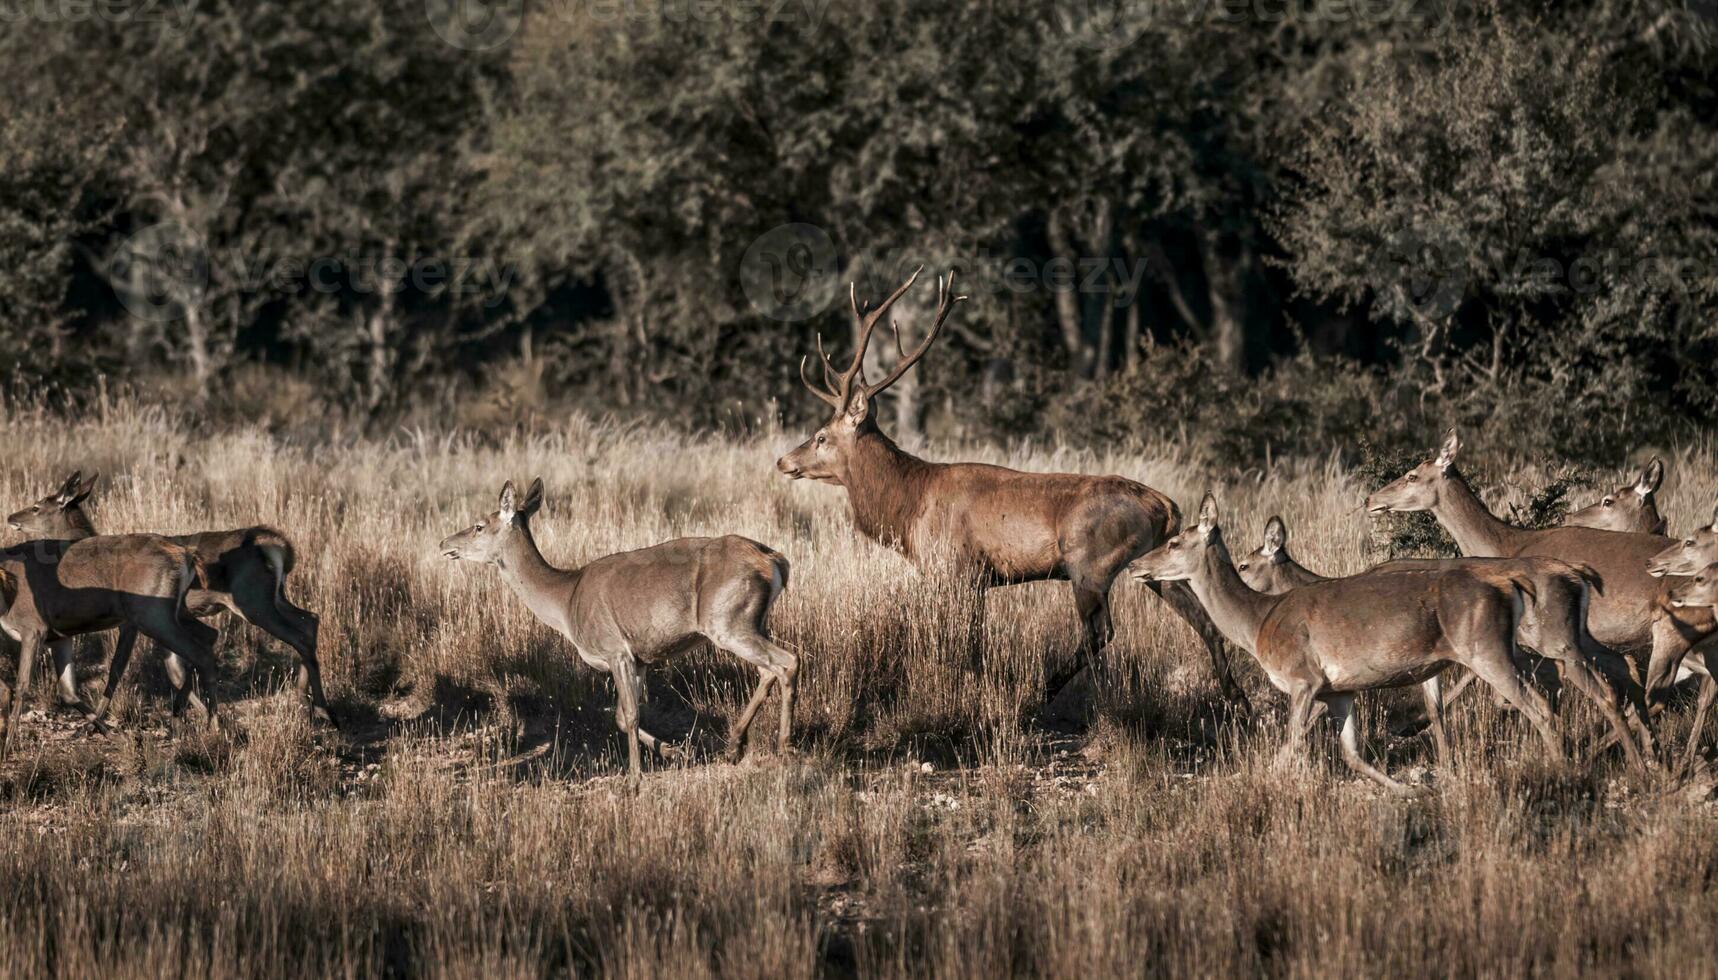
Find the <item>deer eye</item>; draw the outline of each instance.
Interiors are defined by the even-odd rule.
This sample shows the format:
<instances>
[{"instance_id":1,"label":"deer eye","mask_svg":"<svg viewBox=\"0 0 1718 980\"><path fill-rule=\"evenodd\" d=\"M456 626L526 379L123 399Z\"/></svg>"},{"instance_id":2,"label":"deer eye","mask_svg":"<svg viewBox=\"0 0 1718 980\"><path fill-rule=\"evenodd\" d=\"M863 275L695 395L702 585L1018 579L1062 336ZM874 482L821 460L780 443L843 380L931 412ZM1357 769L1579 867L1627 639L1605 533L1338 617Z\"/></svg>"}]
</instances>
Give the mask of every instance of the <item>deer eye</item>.
<instances>
[{"instance_id":1,"label":"deer eye","mask_svg":"<svg viewBox=\"0 0 1718 980\"><path fill-rule=\"evenodd\" d=\"M825 434L819 433L815 439L815 445L821 446L825 444L827 440Z\"/></svg>"},{"instance_id":2,"label":"deer eye","mask_svg":"<svg viewBox=\"0 0 1718 980\"><path fill-rule=\"evenodd\" d=\"M473 530L479 532L483 531L486 527L486 522L480 522L474 526Z\"/></svg>"},{"instance_id":3,"label":"deer eye","mask_svg":"<svg viewBox=\"0 0 1718 980\"><path fill-rule=\"evenodd\" d=\"M1696 542L1693 538L1688 538L1683 541L1683 545L1686 547L1694 547Z\"/></svg>"},{"instance_id":4,"label":"deer eye","mask_svg":"<svg viewBox=\"0 0 1718 980\"><path fill-rule=\"evenodd\" d=\"M1406 478L1408 482L1417 482L1419 478L1417 473L1409 473Z\"/></svg>"},{"instance_id":5,"label":"deer eye","mask_svg":"<svg viewBox=\"0 0 1718 980\"><path fill-rule=\"evenodd\" d=\"M1249 567L1249 562L1242 562L1237 566L1239 571L1246 571Z\"/></svg>"},{"instance_id":6,"label":"deer eye","mask_svg":"<svg viewBox=\"0 0 1718 980\"><path fill-rule=\"evenodd\" d=\"M1606 507L1611 507L1614 503L1614 499L1608 496L1602 499L1602 505Z\"/></svg>"},{"instance_id":7,"label":"deer eye","mask_svg":"<svg viewBox=\"0 0 1718 980\"><path fill-rule=\"evenodd\" d=\"M33 505L30 509L30 513L41 513L41 505Z\"/></svg>"}]
</instances>

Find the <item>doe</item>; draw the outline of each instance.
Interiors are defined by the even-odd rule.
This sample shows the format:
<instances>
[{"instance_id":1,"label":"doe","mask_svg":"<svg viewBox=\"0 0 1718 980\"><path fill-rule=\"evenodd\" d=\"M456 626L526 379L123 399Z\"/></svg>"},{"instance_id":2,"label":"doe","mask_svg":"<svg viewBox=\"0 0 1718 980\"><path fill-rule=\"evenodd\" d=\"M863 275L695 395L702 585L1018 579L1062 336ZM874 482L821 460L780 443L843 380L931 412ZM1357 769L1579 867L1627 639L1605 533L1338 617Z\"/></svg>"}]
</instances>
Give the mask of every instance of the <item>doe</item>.
<instances>
[{"instance_id":1,"label":"doe","mask_svg":"<svg viewBox=\"0 0 1718 980\"><path fill-rule=\"evenodd\" d=\"M643 690L641 666L664 661L707 641L758 668L761 680L730 732L729 757L736 760L744 753L746 731L774 684L782 694L777 750L788 751L798 658L767 635L769 609L788 583L789 563L784 556L753 540L738 536L680 538L642 549L602 557L576 569L555 568L540 554L529 525L542 503L543 481L535 480L521 501L509 480L501 490L498 509L468 528L443 540L439 547L445 558L495 565L502 578L538 619L564 636L584 663L613 677L617 688L616 726L627 736L629 772L635 784L641 773L640 743L663 758L674 758L679 752L638 726Z\"/></svg>"}]
</instances>

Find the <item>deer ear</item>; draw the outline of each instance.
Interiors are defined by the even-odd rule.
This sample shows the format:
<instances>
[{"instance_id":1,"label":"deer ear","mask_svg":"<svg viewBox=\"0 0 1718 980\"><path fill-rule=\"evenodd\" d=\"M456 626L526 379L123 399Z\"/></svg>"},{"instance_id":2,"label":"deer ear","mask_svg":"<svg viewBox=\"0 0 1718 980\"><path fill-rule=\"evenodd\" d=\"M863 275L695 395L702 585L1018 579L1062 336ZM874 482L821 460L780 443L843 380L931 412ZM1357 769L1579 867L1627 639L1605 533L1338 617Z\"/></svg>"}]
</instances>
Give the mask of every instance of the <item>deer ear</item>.
<instances>
[{"instance_id":1,"label":"deer ear","mask_svg":"<svg viewBox=\"0 0 1718 980\"><path fill-rule=\"evenodd\" d=\"M846 410L846 417L855 425L863 423L869 415L869 408L870 400L863 393L854 393ZM862 378L857 380L855 384L863 384Z\"/></svg>"},{"instance_id":2,"label":"deer ear","mask_svg":"<svg viewBox=\"0 0 1718 980\"><path fill-rule=\"evenodd\" d=\"M541 507L543 491L543 480L539 477L534 480L527 492L524 500L518 510L520 515L529 518Z\"/></svg>"},{"instance_id":3,"label":"deer ear","mask_svg":"<svg viewBox=\"0 0 1718 980\"><path fill-rule=\"evenodd\" d=\"M517 508L517 497L513 481L507 480L500 493L498 506L500 517L503 521L510 521Z\"/></svg>"},{"instance_id":4,"label":"deer ear","mask_svg":"<svg viewBox=\"0 0 1718 980\"><path fill-rule=\"evenodd\" d=\"M1207 536L1218 526L1218 513L1217 506L1214 496L1208 492L1204 496L1200 505L1198 526L1201 532Z\"/></svg>"},{"instance_id":5,"label":"deer ear","mask_svg":"<svg viewBox=\"0 0 1718 980\"><path fill-rule=\"evenodd\" d=\"M77 486L68 503L73 504L81 503L91 495L99 477L99 473L93 473Z\"/></svg>"},{"instance_id":6,"label":"deer ear","mask_svg":"<svg viewBox=\"0 0 1718 980\"><path fill-rule=\"evenodd\" d=\"M1459 437L1456 430L1452 427L1449 431L1436 459L1436 465L1441 469L1447 470L1453 465L1461 445Z\"/></svg>"},{"instance_id":7,"label":"deer ear","mask_svg":"<svg viewBox=\"0 0 1718 980\"><path fill-rule=\"evenodd\" d=\"M1662 460L1658 457L1654 457L1640 475L1633 489L1636 494L1644 498L1654 493L1661 485L1664 474L1664 466Z\"/></svg>"},{"instance_id":8,"label":"deer ear","mask_svg":"<svg viewBox=\"0 0 1718 980\"><path fill-rule=\"evenodd\" d=\"M1267 556L1274 556L1286 543L1286 527L1279 516L1272 516L1268 521L1264 531L1262 553Z\"/></svg>"},{"instance_id":9,"label":"deer ear","mask_svg":"<svg viewBox=\"0 0 1718 980\"><path fill-rule=\"evenodd\" d=\"M63 502L69 502L75 495L82 476L80 470L72 473L64 482L58 492L57 497Z\"/></svg>"}]
</instances>

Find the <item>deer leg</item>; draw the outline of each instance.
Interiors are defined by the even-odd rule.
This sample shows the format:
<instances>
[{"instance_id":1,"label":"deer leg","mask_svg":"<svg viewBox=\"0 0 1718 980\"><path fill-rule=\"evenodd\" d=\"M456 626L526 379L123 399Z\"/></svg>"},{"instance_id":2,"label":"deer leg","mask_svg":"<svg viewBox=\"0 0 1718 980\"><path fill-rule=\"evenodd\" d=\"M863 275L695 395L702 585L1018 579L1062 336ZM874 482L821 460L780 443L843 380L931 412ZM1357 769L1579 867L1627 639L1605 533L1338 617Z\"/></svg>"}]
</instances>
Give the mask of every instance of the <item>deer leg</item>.
<instances>
[{"instance_id":1,"label":"deer leg","mask_svg":"<svg viewBox=\"0 0 1718 980\"><path fill-rule=\"evenodd\" d=\"M1461 695L1471 687L1478 678L1470 671L1464 671L1462 675L1443 698L1442 705L1446 708L1453 704Z\"/></svg>"},{"instance_id":2,"label":"deer leg","mask_svg":"<svg viewBox=\"0 0 1718 980\"><path fill-rule=\"evenodd\" d=\"M1274 758L1274 766L1280 769L1292 767L1304 757L1307 738L1320 716L1328 710L1328 705L1316 697L1316 687L1302 686L1290 692L1290 704L1284 742Z\"/></svg>"},{"instance_id":3,"label":"deer leg","mask_svg":"<svg viewBox=\"0 0 1718 980\"><path fill-rule=\"evenodd\" d=\"M1595 703L1611 730L1612 740L1621 745L1631 767L1640 772L1646 772L1647 762L1635 737L1630 734L1630 726L1619 707L1619 695L1578 652L1565 647L1562 662L1565 667L1568 682Z\"/></svg>"},{"instance_id":4,"label":"deer leg","mask_svg":"<svg viewBox=\"0 0 1718 980\"><path fill-rule=\"evenodd\" d=\"M781 712L776 747L781 754L788 751L799 657L756 631L740 630L723 636L716 645L759 669L760 675L758 686L731 730L727 754L732 761L738 761L744 754L746 733L757 712L767 698L772 684L781 690Z\"/></svg>"},{"instance_id":5,"label":"deer leg","mask_svg":"<svg viewBox=\"0 0 1718 980\"><path fill-rule=\"evenodd\" d=\"M1185 582L1145 583L1155 592L1199 635L1209 654L1214 672L1226 699L1242 713L1252 714L1252 707L1245 693L1233 676L1225 639Z\"/></svg>"},{"instance_id":6,"label":"deer leg","mask_svg":"<svg viewBox=\"0 0 1718 980\"><path fill-rule=\"evenodd\" d=\"M1702 678L1697 705L1690 733L1679 770L1682 774L1691 771L1698 757L1698 751L1706 715L1718 693L1718 680L1709 674Z\"/></svg>"},{"instance_id":7,"label":"deer leg","mask_svg":"<svg viewBox=\"0 0 1718 980\"><path fill-rule=\"evenodd\" d=\"M338 730L339 726L328 703L322 683L317 652L320 617L287 601L279 580L271 567L259 564L245 566L233 582L229 607L247 622L291 647L301 660L295 679L299 696L309 698L313 717L327 722Z\"/></svg>"},{"instance_id":8,"label":"deer leg","mask_svg":"<svg viewBox=\"0 0 1718 980\"><path fill-rule=\"evenodd\" d=\"M120 628L114 652L110 663L102 700L96 712L96 721L104 720L110 710L113 699L130 660L138 633L136 627L129 623L124 623Z\"/></svg>"},{"instance_id":9,"label":"deer leg","mask_svg":"<svg viewBox=\"0 0 1718 980\"><path fill-rule=\"evenodd\" d=\"M1046 686L1047 701L1054 701L1059 693L1083 672L1093 671L1095 681L1097 655L1113 636L1113 629L1107 608L1107 581L1102 589L1083 577L1074 577L1071 585L1082 632L1074 663L1070 668L1050 676Z\"/></svg>"},{"instance_id":10,"label":"deer leg","mask_svg":"<svg viewBox=\"0 0 1718 980\"><path fill-rule=\"evenodd\" d=\"M168 674L175 688L174 716L182 715L186 702L194 702L205 713L210 729L219 729L217 701L214 689L217 675L213 651L214 640L219 636L216 630L195 620L180 620L176 610L169 610L166 616L152 615L139 623L139 630L169 652L166 661ZM192 679L185 670L187 661L196 673L201 689L201 696L192 689Z\"/></svg>"},{"instance_id":11,"label":"deer leg","mask_svg":"<svg viewBox=\"0 0 1718 980\"><path fill-rule=\"evenodd\" d=\"M1549 707L1541 694L1522 681L1515 659L1505 650L1494 649L1475 654L1464 664L1510 703L1526 715L1540 736L1550 757L1560 762L1564 757L1561 741L1552 727Z\"/></svg>"},{"instance_id":12,"label":"deer leg","mask_svg":"<svg viewBox=\"0 0 1718 980\"><path fill-rule=\"evenodd\" d=\"M1453 768L1453 761L1444 721L1440 676L1435 674L1420 685L1440 767L1448 770Z\"/></svg>"},{"instance_id":13,"label":"deer leg","mask_svg":"<svg viewBox=\"0 0 1718 980\"><path fill-rule=\"evenodd\" d=\"M1424 795L1425 790L1404 784L1392 778L1366 761L1361 751L1353 694L1327 695L1323 702L1328 705L1332 721L1339 725L1341 750L1344 761L1351 770L1381 785L1394 794L1406 797ZM1428 692L1428 698L1435 698L1435 693Z\"/></svg>"},{"instance_id":14,"label":"deer leg","mask_svg":"<svg viewBox=\"0 0 1718 980\"><path fill-rule=\"evenodd\" d=\"M10 693L11 701L6 717L6 727L0 734L0 760L9 754L10 743L19 726L37 652L43 644L42 636L34 634L27 634L20 638L20 654L14 688Z\"/></svg>"},{"instance_id":15,"label":"deer leg","mask_svg":"<svg viewBox=\"0 0 1718 980\"><path fill-rule=\"evenodd\" d=\"M206 711L206 705L193 689L191 672L184 660L176 653L170 652L165 656L164 665L170 684L174 689L170 710L172 717L177 718L182 717L188 705L199 711Z\"/></svg>"},{"instance_id":16,"label":"deer leg","mask_svg":"<svg viewBox=\"0 0 1718 980\"><path fill-rule=\"evenodd\" d=\"M1611 691L1648 764L1654 764L1657 752L1654 736L1650 728L1648 707L1643 686L1627 659L1587 636L1578 641L1579 652L1589 668L1604 680ZM1613 732L1600 744L1601 751L1618 740Z\"/></svg>"},{"instance_id":17,"label":"deer leg","mask_svg":"<svg viewBox=\"0 0 1718 980\"><path fill-rule=\"evenodd\" d=\"M779 667L778 677L782 696L778 723L777 742L778 754L786 755L791 749L790 743L797 684L798 660L797 655L777 645L778 656L786 658L786 663Z\"/></svg>"},{"instance_id":18,"label":"deer leg","mask_svg":"<svg viewBox=\"0 0 1718 980\"><path fill-rule=\"evenodd\" d=\"M759 680L751 697L730 730L726 754L730 762L738 763L743 757L746 745L745 740L746 734L757 712L768 696L770 690L775 681L773 674L761 666Z\"/></svg>"},{"instance_id":19,"label":"deer leg","mask_svg":"<svg viewBox=\"0 0 1718 980\"><path fill-rule=\"evenodd\" d=\"M629 779L635 788L640 783L642 774L640 743L639 714L642 686L631 656L627 654L617 659L611 667L611 674L615 681L617 690L616 724L627 737Z\"/></svg>"},{"instance_id":20,"label":"deer leg","mask_svg":"<svg viewBox=\"0 0 1718 980\"><path fill-rule=\"evenodd\" d=\"M76 708L83 713L87 727L104 733L109 730L94 706L83 696L76 683L75 668L76 639L67 638L55 641L48 645L54 661L56 678L62 702Z\"/></svg>"}]
</instances>

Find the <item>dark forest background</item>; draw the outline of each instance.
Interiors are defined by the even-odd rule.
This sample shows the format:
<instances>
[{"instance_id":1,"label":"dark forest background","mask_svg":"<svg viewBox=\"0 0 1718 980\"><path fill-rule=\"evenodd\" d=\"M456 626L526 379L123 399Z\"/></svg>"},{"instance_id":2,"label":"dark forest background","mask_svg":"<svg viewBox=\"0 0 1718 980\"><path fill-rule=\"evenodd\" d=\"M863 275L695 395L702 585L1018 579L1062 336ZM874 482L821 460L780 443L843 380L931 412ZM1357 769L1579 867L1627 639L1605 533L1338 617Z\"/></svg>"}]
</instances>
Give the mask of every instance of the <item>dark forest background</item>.
<instances>
[{"instance_id":1,"label":"dark forest background","mask_svg":"<svg viewBox=\"0 0 1718 980\"><path fill-rule=\"evenodd\" d=\"M391 426L416 419L483 427L572 410L658 418L704 430L802 422L823 407L800 388L796 371L820 332L837 359L851 347L846 283L878 298L923 262L927 279L899 308L909 345L935 302L931 273L953 268L970 297L929 359L897 387L885 425L900 435L1046 436L1075 442L1186 437L1236 465L1359 445L1424 445L1449 422L1573 458L1612 463L1635 446L1693 438L1718 416L1718 102L1712 33L1718 4L1623 1L1443 5L1435 0L1224 0L1050 3L803 0L739 3L212 0L128 6L0 2L0 368L13 395L75 405L125 385L206 416L256 418L276 427ZM895 355L892 341L875 344L876 372Z\"/></svg>"}]
</instances>

